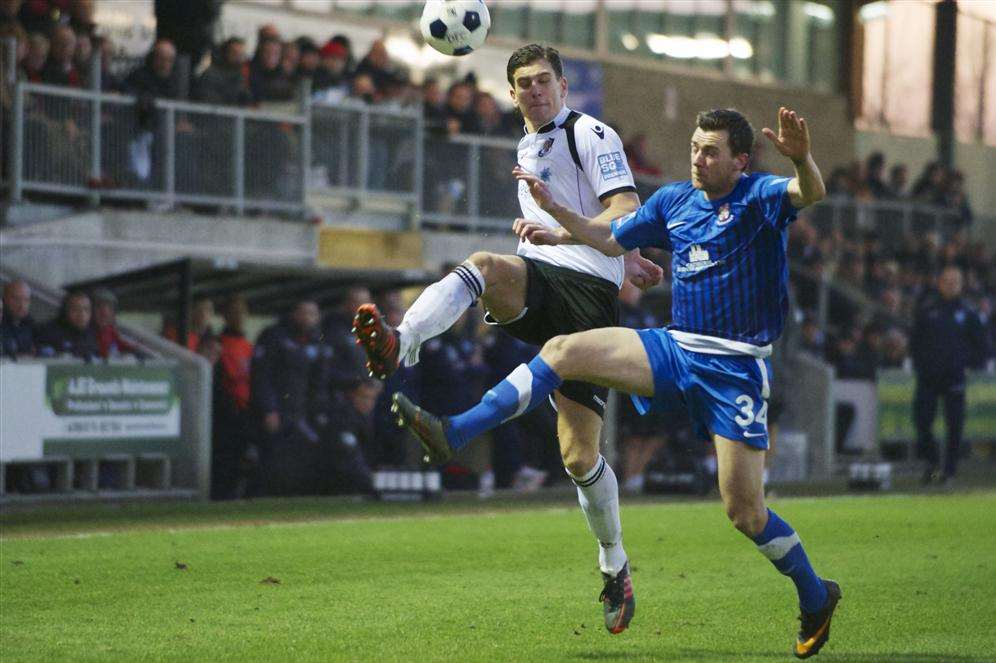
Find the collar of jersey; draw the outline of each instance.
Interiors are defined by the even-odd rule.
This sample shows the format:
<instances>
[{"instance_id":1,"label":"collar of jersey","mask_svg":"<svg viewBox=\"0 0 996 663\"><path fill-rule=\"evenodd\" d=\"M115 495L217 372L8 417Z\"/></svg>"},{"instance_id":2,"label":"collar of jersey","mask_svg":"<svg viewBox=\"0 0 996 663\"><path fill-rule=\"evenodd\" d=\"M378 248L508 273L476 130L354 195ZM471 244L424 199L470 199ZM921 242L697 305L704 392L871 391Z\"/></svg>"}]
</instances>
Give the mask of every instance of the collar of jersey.
<instances>
[{"instance_id":1,"label":"collar of jersey","mask_svg":"<svg viewBox=\"0 0 996 663\"><path fill-rule=\"evenodd\" d=\"M559 127L567 117L571 110L571 109L564 105L559 113L555 117L555 118L538 129L536 133L539 134L547 133ZM524 133L529 134L528 130L524 125Z\"/></svg>"},{"instance_id":2,"label":"collar of jersey","mask_svg":"<svg viewBox=\"0 0 996 663\"><path fill-rule=\"evenodd\" d=\"M748 178L748 174L742 174L736 185L730 193L716 200L709 200L703 191L699 190L698 191L699 200L704 204L715 208L729 201L745 183Z\"/></svg>"}]
</instances>

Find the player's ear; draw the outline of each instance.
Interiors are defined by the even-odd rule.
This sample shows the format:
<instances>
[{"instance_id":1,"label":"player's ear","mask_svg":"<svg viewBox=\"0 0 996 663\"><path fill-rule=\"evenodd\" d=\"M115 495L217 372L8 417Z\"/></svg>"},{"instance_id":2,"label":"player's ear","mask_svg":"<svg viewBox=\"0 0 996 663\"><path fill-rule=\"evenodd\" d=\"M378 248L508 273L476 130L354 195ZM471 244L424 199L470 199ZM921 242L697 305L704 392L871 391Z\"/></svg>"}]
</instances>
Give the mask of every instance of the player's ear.
<instances>
[{"instance_id":1,"label":"player's ear","mask_svg":"<svg viewBox=\"0 0 996 663\"><path fill-rule=\"evenodd\" d=\"M735 157L735 163L740 171L745 172L750 162L750 155L747 153L741 153Z\"/></svg>"},{"instance_id":2,"label":"player's ear","mask_svg":"<svg viewBox=\"0 0 996 663\"><path fill-rule=\"evenodd\" d=\"M567 95L568 91L568 83L566 77L561 77L560 81L560 91L561 99L565 99Z\"/></svg>"}]
</instances>

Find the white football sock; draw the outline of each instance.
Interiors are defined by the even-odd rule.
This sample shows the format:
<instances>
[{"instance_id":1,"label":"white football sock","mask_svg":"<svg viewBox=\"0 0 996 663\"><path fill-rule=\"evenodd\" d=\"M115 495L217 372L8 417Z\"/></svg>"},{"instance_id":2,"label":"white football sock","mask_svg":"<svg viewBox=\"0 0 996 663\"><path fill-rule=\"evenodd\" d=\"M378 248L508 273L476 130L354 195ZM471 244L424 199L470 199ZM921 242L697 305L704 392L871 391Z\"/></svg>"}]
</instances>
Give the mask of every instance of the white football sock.
<instances>
[{"instance_id":1,"label":"white football sock","mask_svg":"<svg viewBox=\"0 0 996 663\"><path fill-rule=\"evenodd\" d=\"M622 531L619 513L618 481L612 469L600 454L594 467L582 477L570 476L577 486L579 502L590 529L599 541L599 565L602 572L615 577L628 560L622 545Z\"/></svg>"},{"instance_id":2,"label":"white football sock","mask_svg":"<svg viewBox=\"0 0 996 663\"><path fill-rule=\"evenodd\" d=\"M408 310L398 328L400 335L400 356L405 366L412 366L417 363L421 343L439 335L451 327L472 304L484 294L485 281L479 270L469 261L465 261L443 278L425 289Z\"/></svg>"}]
</instances>

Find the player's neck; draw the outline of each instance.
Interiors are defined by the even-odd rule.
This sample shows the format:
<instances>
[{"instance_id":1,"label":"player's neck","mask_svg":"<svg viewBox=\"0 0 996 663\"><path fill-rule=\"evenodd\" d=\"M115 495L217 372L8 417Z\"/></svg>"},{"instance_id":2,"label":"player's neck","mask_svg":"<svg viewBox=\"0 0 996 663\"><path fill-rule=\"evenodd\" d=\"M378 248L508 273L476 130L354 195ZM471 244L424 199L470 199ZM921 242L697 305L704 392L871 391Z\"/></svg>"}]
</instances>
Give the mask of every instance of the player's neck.
<instances>
[{"instance_id":1,"label":"player's neck","mask_svg":"<svg viewBox=\"0 0 996 663\"><path fill-rule=\"evenodd\" d=\"M709 201L715 201L729 196L735 189L741 179L741 175L738 174L738 176L724 188L711 190L702 189L705 198Z\"/></svg>"},{"instance_id":2,"label":"player's neck","mask_svg":"<svg viewBox=\"0 0 996 663\"><path fill-rule=\"evenodd\" d=\"M536 133L542 128L555 120L565 108L563 105L548 117L533 119L523 115L526 131L531 134Z\"/></svg>"}]
</instances>

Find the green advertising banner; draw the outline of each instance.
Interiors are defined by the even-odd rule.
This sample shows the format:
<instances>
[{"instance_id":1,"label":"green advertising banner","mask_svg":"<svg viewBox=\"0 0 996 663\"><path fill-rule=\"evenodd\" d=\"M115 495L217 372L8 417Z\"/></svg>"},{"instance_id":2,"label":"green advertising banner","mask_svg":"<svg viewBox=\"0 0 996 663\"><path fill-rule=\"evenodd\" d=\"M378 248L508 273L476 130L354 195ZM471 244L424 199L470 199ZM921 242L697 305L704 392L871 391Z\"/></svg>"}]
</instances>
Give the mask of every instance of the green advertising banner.
<instances>
[{"instance_id":1,"label":"green advertising banner","mask_svg":"<svg viewBox=\"0 0 996 663\"><path fill-rule=\"evenodd\" d=\"M877 384L878 400L878 429L880 441L897 442L915 442L916 434L913 418L913 402L915 390L915 375L902 371L884 371L879 373ZM967 382L964 439L972 441L996 441L996 376L983 373L969 374ZM937 416L934 423L934 432L938 439L944 439L943 406L939 401Z\"/></svg>"},{"instance_id":2,"label":"green advertising banner","mask_svg":"<svg viewBox=\"0 0 996 663\"><path fill-rule=\"evenodd\" d=\"M125 444L143 441L174 442L180 439L180 402L179 377L175 367L167 365L132 365L13 363L4 362L0 374L0 399L3 405L3 415L0 419L0 435L4 439L0 455L2 459L40 457L44 450L49 452L51 443L75 445L80 443ZM65 453L66 446L59 446L60 452Z\"/></svg>"}]
</instances>

